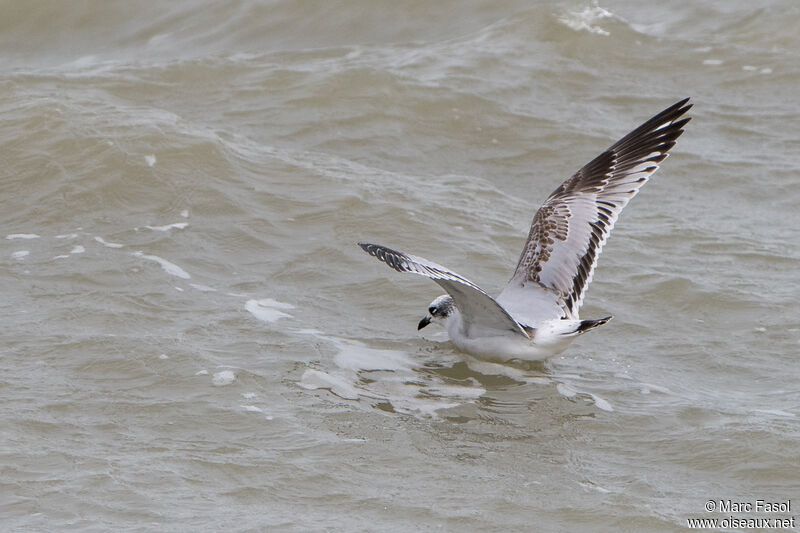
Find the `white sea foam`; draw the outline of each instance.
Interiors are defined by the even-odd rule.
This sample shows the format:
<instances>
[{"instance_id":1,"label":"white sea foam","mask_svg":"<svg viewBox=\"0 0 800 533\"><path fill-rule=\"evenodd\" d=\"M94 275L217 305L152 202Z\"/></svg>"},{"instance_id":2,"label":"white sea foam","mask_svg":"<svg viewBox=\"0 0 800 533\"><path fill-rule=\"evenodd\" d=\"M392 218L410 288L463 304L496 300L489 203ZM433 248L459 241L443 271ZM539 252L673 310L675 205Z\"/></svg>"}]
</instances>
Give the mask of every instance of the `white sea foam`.
<instances>
[{"instance_id":1,"label":"white sea foam","mask_svg":"<svg viewBox=\"0 0 800 533\"><path fill-rule=\"evenodd\" d=\"M332 339L340 351L334 357L335 364L341 368L356 371L362 370L367 371L385 370L392 371L410 371L417 365L407 352L392 350L370 348L359 342L340 339Z\"/></svg>"},{"instance_id":2,"label":"white sea foam","mask_svg":"<svg viewBox=\"0 0 800 533\"><path fill-rule=\"evenodd\" d=\"M21 260L30 254L30 251L26 250L21 250L12 253L11 256L14 259Z\"/></svg>"},{"instance_id":3,"label":"white sea foam","mask_svg":"<svg viewBox=\"0 0 800 533\"><path fill-rule=\"evenodd\" d=\"M642 394L649 394L654 391L659 393L668 394L672 394L671 390L667 388L662 386L649 383L641 383L641 388L640 390Z\"/></svg>"},{"instance_id":4,"label":"white sea foam","mask_svg":"<svg viewBox=\"0 0 800 533\"><path fill-rule=\"evenodd\" d=\"M556 387L557 392L563 396L567 398L572 398L577 395L577 391L570 386L563 383L559 383Z\"/></svg>"},{"instance_id":5,"label":"white sea foam","mask_svg":"<svg viewBox=\"0 0 800 533\"><path fill-rule=\"evenodd\" d=\"M571 385L564 383L557 383L556 388L557 392L566 398L574 398L580 395L583 396L588 396L592 400L596 407L604 411L613 412L614 410L610 402L595 394L590 392L577 389Z\"/></svg>"},{"instance_id":6,"label":"white sea foam","mask_svg":"<svg viewBox=\"0 0 800 533\"><path fill-rule=\"evenodd\" d=\"M153 167L156 163L156 157L154 154L150 154L145 156L145 160L146 164L150 167Z\"/></svg>"},{"instance_id":7,"label":"white sea foam","mask_svg":"<svg viewBox=\"0 0 800 533\"><path fill-rule=\"evenodd\" d=\"M297 385L307 389L325 389L342 398L350 400L366 399L373 403L378 400L391 406L394 411L425 417L437 417L439 411L474 402L487 391L472 379L471 385L453 385L440 376L419 370L420 365L413 355L404 350L392 350L372 348L359 341L327 336L313 330L303 330L308 334L331 343L338 349L332 360L334 365L324 370L308 369ZM369 379L365 381L362 377L365 372Z\"/></svg>"},{"instance_id":8,"label":"white sea foam","mask_svg":"<svg viewBox=\"0 0 800 533\"><path fill-rule=\"evenodd\" d=\"M302 376L298 384L301 387L308 390L325 389L342 398L352 400L357 400L360 396L359 390L352 385L349 380L341 376L336 377L321 371L313 369L307 369Z\"/></svg>"},{"instance_id":9,"label":"white sea foam","mask_svg":"<svg viewBox=\"0 0 800 533\"><path fill-rule=\"evenodd\" d=\"M596 1L590 6L588 6L579 12L568 12L557 17L559 21L575 31L586 31L593 34L607 36L611 34L608 31L597 25L596 23L604 19L611 18L615 18L614 14L598 5Z\"/></svg>"},{"instance_id":10,"label":"white sea foam","mask_svg":"<svg viewBox=\"0 0 800 533\"><path fill-rule=\"evenodd\" d=\"M524 382L532 382L532 378L528 377L525 371L506 365L480 360L466 354L461 354L461 357L466 363L469 368L476 372L487 375L504 376L515 381ZM440 332L444 334L443 340L446 340L446 332ZM547 383L552 383L548 379Z\"/></svg>"},{"instance_id":11,"label":"white sea foam","mask_svg":"<svg viewBox=\"0 0 800 533\"><path fill-rule=\"evenodd\" d=\"M476 400L482 396L487 392L474 378L469 378L470 386L450 385L442 383L440 384L434 384L424 389L426 394L447 398L457 398L465 400Z\"/></svg>"},{"instance_id":12,"label":"white sea foam","mask_svg":"<svg viewBox=\"0 0 800 533\"><path fill-rule=\"evenodd\" d=\"M94 240L104 246L111 248L121 248L125 245L122 244L109 242L105 241L102 237L98 236L94 236Z\"/></svg>"},{"instance_id":13,"label":"white sea foam","mask_svg":"<svg viewBox=\"0 0 800 533\"><path fill-rule=\"evenodd\" d=\"M274 322L282 318L291 318L293 316L280 310L294 309L293 305L277 301L273 299L268 298L257 300L253 299L246 301L244 308L259 320L266 322Z\"/></svg>"},{"instance_id":14,"label":"white sea foam","mask_svg":"<svg viewBox=\"0 0 800 533\"><path fill-rule=\"evenodd\" d=\"M6 239L11 240L15 240L20 239L24 240L33 239L37 239L41 237L37 234L26 234L20 233L18 234L10 234L6 236Z\"/></svg>"},{"instance_id":15,"label":"white sea foam","mask_svg":"<svg viewBox=\"0 0 800 533\"><path fill-rule=\"evenodd\" d=\"M140 251L132 253L133 256L137 257L158 263L166 273L184 279L190 279L191 277L187 272L175 264L158 256L145 254Z\"/></svg>"},{"instance_id":16,"label":"white sea foam","mask_svg":"<svg viewBox=\"0 0 800 533\"><path fill-rule=\"evenodd\" d=\"M147 225L146 228L155 231L160 231L164 232L168 231L172 229L183 229L188 226L188 222L178 222L174 223L160 226L153 226Z\"/></svg>"},{"instance_id":17,"label":"white sea foam","mask_svg":"<svg viewBox=\"0 0 800 533\"><path fill-rule=\"evenodd\" d=\"M230 370L225 370L213 374L212 379L212 384L215 386L225 386L235 382L236 376L234 372Z\"/></svg>"},{"instance_id":18,"label":"white sea foam","mask_svg":"<svg viewBox=\"0 0 800 533\"><path fill-rule=\"evenodd\" d=\"M797 415L793 413L781 410L775 409L769 409L765 410L756 410L753 412L758 413L768 414L781 417L797 418Z\"/></svg>"},{"instance_id":19,"label":"white sea foam","mask_svg":"<svg viewBox=\"0 0 800 533\"><path fill-rule=\"evenodd\" d=\"M193 288L202 292L216 292L217 290L215 288L200 284L190 283L189 285Z\"/></svg>"},{"instance_id":20,"label":"white sea foam","mask_svg":"<svg viewBox=\"0 0 800 533\"><path fill-rule=\"evenodd\" d=\"M608 401L601 397L591 393L586 393L591 397L594 402L595 406L600 409L609 412L613 412L614 410L612 406Z\"/></svg>"},{"instance_id":21,"label":"white sea foam","mask_svg":"<svg viewBox=\"0 0 800 533\"><path fill-rule=\"evenodd\" d=\"M70 254L80 254L85 252L85 247L81 245L75 245L71 251L70 250Z\"/></svg>"}]
</instances>

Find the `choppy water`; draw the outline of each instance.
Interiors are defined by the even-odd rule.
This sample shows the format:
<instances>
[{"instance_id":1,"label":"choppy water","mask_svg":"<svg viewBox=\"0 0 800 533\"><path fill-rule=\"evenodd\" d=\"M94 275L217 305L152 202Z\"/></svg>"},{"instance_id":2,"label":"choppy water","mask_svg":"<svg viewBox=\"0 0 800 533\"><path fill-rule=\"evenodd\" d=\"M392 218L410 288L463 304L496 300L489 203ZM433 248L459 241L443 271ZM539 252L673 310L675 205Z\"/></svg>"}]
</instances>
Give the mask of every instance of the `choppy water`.
<instances>
[{"instance_id":1,"label":"choppy water","mask_svg":"<svg viewBox=\"0 0 800 533\"><path fill-rule=\"evenodd\" d=\"M687 518L730 516L703 510L708 499L791 501L800 509L800 264L798 155L800 151L800 9L795 2L676 2L655 6L627 0L572 0L533 5L524 1L410 2L177 1L168 3L0 1L0 276L3 340L0 355L0 517L5 531L665 531L684 529ZM356 248L356 240L380 242L449 265L495 293L508 278L536 207L566 177L637 124L685 95L694 97L693 120L659 173L625 211L601 259L582 315L617 317L541 367L523 368L465 362L439 332L417 336L415 325L439 289L433 283L389 271Z\"/></svg>"}]
</instances>

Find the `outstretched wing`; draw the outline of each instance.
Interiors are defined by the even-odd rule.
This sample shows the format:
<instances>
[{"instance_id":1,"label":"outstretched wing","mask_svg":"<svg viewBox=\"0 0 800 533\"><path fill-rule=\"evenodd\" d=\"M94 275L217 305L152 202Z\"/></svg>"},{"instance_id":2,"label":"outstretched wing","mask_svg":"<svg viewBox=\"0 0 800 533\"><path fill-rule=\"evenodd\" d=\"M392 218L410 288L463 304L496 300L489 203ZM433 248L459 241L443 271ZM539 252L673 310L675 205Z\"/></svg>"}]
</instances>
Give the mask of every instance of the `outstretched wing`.
<instances>
[{"instance_id":1,"label":"outstretched wing","mask_svg":"<svg viewBox=\"0 0 800 533\"><path fill-rule=\"evenodd\" d=\"M357 243L365 252L399 272L409 272L430 278L442 287L453 299L467 328L476 327L506 331L511 331L529 338L529 336L516 320L491 297L476 285L465 278L437 264L423 258L399 252L377 244Z\"/></svg>"},{"instance_id":2,"label":"outstretched wing","mask_svg":"<svg viewBox=\"0 0 800 533\"><path fill-rule=\"evenodd\" d=\"M519 302L528 288L533 294L550 293L556 297L565 318L576 318L592 276L601 250L621 211L655 171L683 132L682 128L690 119L680 117L691 108L687 98L664 110L631 132L585 166L555 190L534 216L529 234L514 274L498 300L506 305L505 300ZM510 309L523 319L514 306Z\"/></svg>"}]
</instances>

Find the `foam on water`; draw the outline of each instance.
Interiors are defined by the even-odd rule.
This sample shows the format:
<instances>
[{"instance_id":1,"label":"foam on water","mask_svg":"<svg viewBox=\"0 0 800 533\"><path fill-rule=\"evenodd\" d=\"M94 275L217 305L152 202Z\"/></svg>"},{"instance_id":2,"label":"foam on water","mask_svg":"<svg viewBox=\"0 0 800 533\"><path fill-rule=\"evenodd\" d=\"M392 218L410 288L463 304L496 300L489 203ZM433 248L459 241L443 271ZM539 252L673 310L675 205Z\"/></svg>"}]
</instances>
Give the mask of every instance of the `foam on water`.
<instances>
[{"instance_id":1,"label":"foam on water","mask_svg":"<svg viewBox=\"0 0 800 533\"><path fill-rule=\"evenodd\" d=\"M474 380L469 381L469 385L446 383L441 376L423 370L424 362L405 351L372 348L358 341L323 335L308 329L308 333L335 346L336 352L325 370L312 368L306 370L297 385L308 390L325 389L346 400L364 400L370 404L389 405L395 411L425 417L438 417L440 411L454 408L461 405L473 403L487 391Z\"/></svg>"},{"instance_id":2,"label":"foam on water","mask_svg":"<svg viewBox=\"0 0 800 533\"><path fill-rule=\"evenodd\" d=\"M178 223L173 223L165 225L159 226L152 226L148 225L144 227L153 231L160 231L164 232L168 231L172 229L185 229L189 224L185 222L176 222Z\"/></svg>"},{"instance_id":3,"label":"foam on water","mask_svg":"<svg viewBox=\"0 0 800 533\"><path fill-rule=\"evenodd\" d=\"M563 14L558 17L559 22L576 31L585 31L594 34L605 36L609 36L610 32L601 27L597 23L605 19L617 18L614 14L598 5L597 1L593 1L592 5L585 7L581 12L568 12Z\"/></svg>"},{"instance_id":4,"label":"foam on water","mask_svg":"<svg viewBox=\"0 0 800 533\"><path fill-rule=\"evenodd\" d=\"M753 413L758 413L774 415L779 417L783 417L796 418L798 415L794 413L776 409L768 409L766 410L754 410Z\"/></svg>"},{"instance_id":5,"label":"foam on water","mask_svg":"<svg viewBox=\"0 0 800 533\"><path fill-rule=\"evenodd\" d=\"M511 366L478 359L467 354L459 354L464 360L470 368L476 372L487 375L502 376L518 382L526 382L529 378L529 374L524 370ZM446 333L442 337L446 339Z\"/></svg>"},{"instance_id":6,"label":"foam on water","mask_svg":"<svg viewBox=\"0 0 800 533\"><path fill-rule=\"evenodd\" d=\"M337 350L331 360L333 366L328 365L323 369L310 369L306 371L298 384L305 389L326 389L338 396L349 400L362 399L382 399L396 411L428 417L437 417L441 410L451 409L467 403L473 403L486 394L487 390L471 377L464 383L455 384L444 381L440 375L424 371L425 362L407 351L370 347L361 342L323 334L316 330L297 330L329 343ZM570 399L580 397L590 400L599 410L614 412L612 404L595 391L587 390L586 380L577 375L561 374L556 376L544 375L519 368L480 360L465 354L459 354L450 364L463 360L471 370L486 376L501 376L517 383L532 386L555 387L560 396Z\"/></svg>"},{"instance_id":7,"label":"foam on water","mask_svg":"<svg viewBox=\"0 0 800 533\"><path fill-rule=\"evenodd\" d=\"M609 412L613 412L614 410L611 404L606 400L593 393L587 393L593 401L596 407L602 410Z\"/></svg>"},{"instance_id":8,"label":"foam on water","mask_svg":"<svg viewBox=\"0 0 800 533\"><path fill-rule=\"evenodd\" d=\"M21 260L28 256L31 252L28 250L20 250L12 253L11 256L12 258L17 260Z\"/></svg>"},{"instance_id":9,"label":"foam on water","mask_svg":"<svg viewBox=\"0 0 800 533\"><path fill-rule=\"evenodd\" d=\"M336 347L338 351L334 358L334 363L341 369L357 371L374 371L383 370L397 372L409 372L417 365L407 352L382 349L372 349L359 342L327 337Z\"/></svg>"},{"instance_id":10,"label":"foam on water","mask_svg":"<svg viewBox=\"0 0 800 533\"><path fill-rule=\"evenodd\" d=\"M133 256L137 257L158 263L167 274L184 279L190 279L191 277L188 273L177 265L169 261L158 256L145 254L140 251L131 253Z\"/></svg>"},{"instance_id":11,"label":"foam on water","mask_svg":"<svg viewBox=\"0 0 800 533\"><path fill-rule=\"evenodd\" d=\"M13 240L20 239L24 240L37 239L41 237L37 234L25 234L19 233L21 234L10 234L6 236L7 241L8 240Z\"/></svg>"},{"instance_id":12,"label":"foam on water","mask_svg":"<svg viewBox=\"0 0 800 533\"><path fill-rule=\"evenodd\" d=\"M572 399L580 396L587 397L592 400L593 404L599 409L609 412L613 412L614 410L610 402L596 394L596 393L585 390L574 382L556 381L557 380L564 379L564 377L554 378L553 382L556 383L556 389L559 394L566 398Z\"/></svg>"},{"instance_id":13,"label":"foam on water","mask_svg":"<svg viewBox=\"0 0 800 533\"><path fill-rule=\"evenodd\" d=\"M226 386L231 384L236 380L236 376L234 371L228 370L218 372L214 373L212 377L212 384L215 386Z\"/></svg>"},{"instance_id":14,"label":"foam on water","mask_svg":"<svg viewBox=\"0 0 800 533\"><path fill-rule=\"evenodd\" d=\"M469 378L468 381L471 386L453 385L441 383L433 384L423 389L426 394L443 398L458 398L466 400L476 400L486 394L486 389L482 387L478 381L473 378Z\"/></svg>"},{"instance_id":15,"label":"foam on water","mask_svg":"<svg viewBox=\"0 0 800 533\"><path fill-rule=\"evenodd\" d=\"M571 398L577 395L577 391L571 387L563 383L560 383L556 386L558 393L567 398Z\"/></svg>"},{"instance_id":16,"label":"foam on water","mask_svg":"<svg viewBox=\"0 0 800 533\"><path fill-rule=\"evenodd\" d=\"M349 378L342 376L335 376L319 370L313 369L306 369L298 383L300 387L309 390L325 389L341 398L349 400L358 400L361 396L361 391L351 384Z\"/></svg>"},{"instance_id":17,"label":"foam on water","mask_svg":"<svg viewBox=\"0 0 800 533\"><path fill-rule=\"evenodd\" d=\"M199 291L204 292L215 292L218 290L214 288L206 285L193 283L188 284L193 288Z\"/></svg>"},{"instance_id":18,"label":"foam on water","mask_svg":"<svg viewBox=\"0 0 800 533\"><path fill-rule=\"evenodd\" d=\"M283 311L295 308L291 304L280 302L270 298L264 299L251 299L246 302L244 308L256 318L265 322L274 322L283 318L291 318L293 316Z\"/></svg>"},{"instance_id":19,"label":"foam on water","mask_svg":"<svg viewBox=\"0 0 800 533\"><path fill-rule=\"evenodd\" d=\"M109 248L113 248L117 249L125 246L122 244L109 242L105 241L102 237L98 236L95 236L94 239L95 241L104 246Z\"/></svg>"},{"instance_id":20,"label":"foam on water","mask_svg":"<svg viewBox=\"0 0 800 533\"><path fill-rule=\"evenodd\" d=\"M654 391L659 393L666 394L672 394L672 392L669 388L654 384L650 383L640 383L640 392L643 394L649 394Z\"/></svg>"}]
</instances>

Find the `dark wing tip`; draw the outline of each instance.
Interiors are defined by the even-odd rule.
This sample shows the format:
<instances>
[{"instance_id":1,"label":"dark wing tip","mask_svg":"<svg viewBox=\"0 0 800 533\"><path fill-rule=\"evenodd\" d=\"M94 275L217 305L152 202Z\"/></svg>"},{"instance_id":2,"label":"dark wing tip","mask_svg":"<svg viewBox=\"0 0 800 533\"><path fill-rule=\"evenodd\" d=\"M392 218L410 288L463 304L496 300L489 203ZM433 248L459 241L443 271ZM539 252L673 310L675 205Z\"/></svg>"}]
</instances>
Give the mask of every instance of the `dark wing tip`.
<instances>
[{"instance_id":1,"label":"dark wing tip","mask_svg":"<svg viewBox=\"0 0 800 533\"><path fill-rule=\"evenodd\" d=\"M692 106L686 98L663 110L626 135L609 148L614 160L614 164L618 166L623 165L623 160L634 161L649 154L650 151L659 152L666 154L674 145L676 140L684 132L683 127L690 121L692 117L682 117ZM593 170L596 165L601 167L606 164L601 155L584 167Z\"/></svg>"},{"instance_id":2,"label":"dark wing tip","mask_svg":"<svg viewBox=\"0 0 800 533\"><path fill-rule=\"evenodd\" d=\"M357 243L365 252L399 272L405 272L409 270L408 264L410 259L407 255L402 252L396 251L381 245L369 243Z\"/></svg>"},{"instance_id":3,"label":"dark wing tip","mask_svg":"<svg viewBox=\"0 0 800 533\"><path fill-rule=\"evenodd\" d=\"M668 111L673 111L671 112L665 112L666 115L671 115L672 126L676 126L678 128L682 127L691 120L691 117L686 117L680 120L677 119L688 112L693 107L693 103L688 103L690 98L685 98L672 106Z\"/></svg>"},{"instance_id":4,"label":"dark wing tip","mask_svg":"<svg viewBox=\"0 0 800 533\"><path fill-rule=\"evenodd\" d=\"M685 98L660 112L647 121L638 128L634 130L637 134L641 134L654 128L661 126L666 123L670 123L668 127L672 128L676 123L680 122L681 127L685 122L677 120L694 106L689 102L689 98Z\"/></svg>"},{"instance_id":5,"label":"dark wing tip","mask_svg":"<svg viewBox=\"0 0 800 533\"><path fill-rule=\"evenodd\" d=\"M676 120L690 110L694 105L688 101L691 99L689 97L679 101L665 109L646 122L646 124L652 124L652 126L657 126L669 121L671 126L680 121Z\"/></svg>"},{"instance_id":6,"label":"dark wing tip","mask_svg":"<svg viewBox=\"0 0 800 533\"><path fill-rule=\"evenodd\" d=\"M672 127L677 129L681 129L690 121L692 117L685 117L685 118L678 120L674 121L671 125Z\"/></svg>"},{"instance_id":7,"label":"dark wing tip","mask_svg":"<svg viewBox=\"0 0 800 533\"><path fill-rule=\"evenodd\" d=\"M676 117L681 115L685 113L693 107L693 103L689 103L690 97L687 97L677 102L665 110L662 114L668 114L675 113Z\"/></svg>"}]
</instances>

